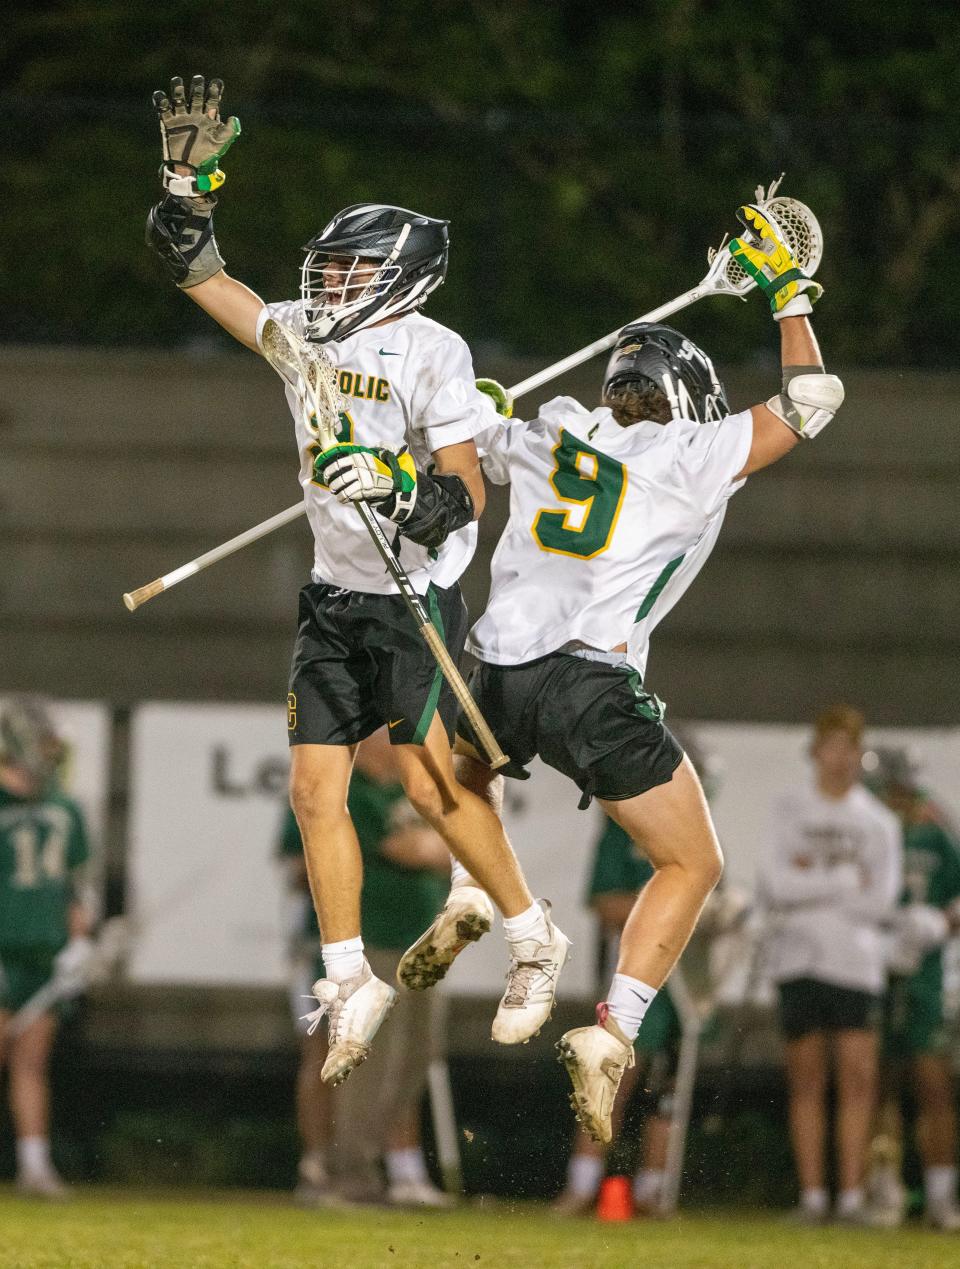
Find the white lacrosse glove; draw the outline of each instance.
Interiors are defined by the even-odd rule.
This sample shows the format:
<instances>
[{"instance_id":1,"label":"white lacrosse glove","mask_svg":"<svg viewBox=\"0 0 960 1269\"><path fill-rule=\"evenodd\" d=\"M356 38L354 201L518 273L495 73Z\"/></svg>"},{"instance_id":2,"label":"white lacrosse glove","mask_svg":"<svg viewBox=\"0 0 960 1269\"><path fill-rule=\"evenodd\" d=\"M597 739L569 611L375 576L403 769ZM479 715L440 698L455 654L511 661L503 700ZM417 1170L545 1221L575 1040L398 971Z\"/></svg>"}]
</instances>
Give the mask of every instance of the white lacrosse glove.
<instances>
[{"instance_id":1,"label":"white lacrosse glove","mask_svg":"<svg viewBox=\"0 0 960 1269\"><path fill-rule=\"evenodd\" d=\"M315 477L326 485L341 503L366 501L377 505L377 510L400 525L413 513L417 497L417 474L411 455L405 450L397 454L387 449L341 444L318 454L314 462Z\"/></svg>"},{"instance_id":2,"label":"white lacrosse glove","mask_svg":"<svg viewBox=\"0 0 960 1269\"><path fill-rule=\"evenodd\" d=\"M894 934L888 957L888 966L893 973L907 975L914 973L919 969L924 957L932 950L943 945L949 936L950 924L946 913L940 909L927 904L910 904L897 911L894 917Z\"/></svg>"},{"instance_id":3,"label":"white lacrosse glove","mask_svg":"<svg viewBox=\"0 0 960 1269\"><path fill-rule=\"evenodd\" d=\"M163 148L162 181L167 192L178 197L194 198L208 196L221 187L226 178L219 166L219 161L240 134L240 121L233 116L221 122L219 110L224 81L212 78L205 86L204 76L194 76L191 81L189 104L181 77L172 77L170 98L161 90L154 92L152 100L159 116ZM187 167L189 172L178 172L177 167Z\"/></svg>"},{"instance_id":4,"label":"white lacrosse glove","mask_svg":"<svg viewBox=\"0 0 960 1269\"><path fill-rule=\"evenodd\" d=\"M729 242L730 253L768 298L774 319L778 321L785 317L810 315L813 305L822 295L823 287L808 277L800 268L785 242L772 214L768 216L760 205L746 203L736 213L745 227L745 233Z\"/></svg>"}]
</instances>

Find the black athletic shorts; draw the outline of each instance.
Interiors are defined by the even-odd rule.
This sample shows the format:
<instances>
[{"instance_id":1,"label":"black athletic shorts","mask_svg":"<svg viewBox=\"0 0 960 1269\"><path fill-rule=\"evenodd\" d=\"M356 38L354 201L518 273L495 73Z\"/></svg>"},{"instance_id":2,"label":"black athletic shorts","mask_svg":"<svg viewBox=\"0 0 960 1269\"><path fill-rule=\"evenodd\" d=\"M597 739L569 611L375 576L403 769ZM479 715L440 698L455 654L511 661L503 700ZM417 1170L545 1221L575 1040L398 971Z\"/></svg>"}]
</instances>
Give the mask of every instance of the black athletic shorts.
<instances>
[{"instance_id":1,"label":"black athletic shorts","mask_svg":"<svg viewBox=\"0 0 960 1269\"><path fill-rule=\"evenodd\" d=\"M472 694L499 744L512 761L503 773L523 779L530 775L523 768L536 756L574 781L583 793L579 808L586 809L592 796L611 801L626 800L669 781L683 757L683 751L663 723L663 705L644 689L639 673L627 666L614 666L565 653L555 653L520 666L479 665L468 678ZM456 732L482 754L482 748L462 714Z\"/></svg>"},{"instance_id":2,"label":"black athletic shorts","mask_svg":"<svg viewBox=\"0 0 960 1269\"><path fill-rule=\"evenodd\" d=\"M289 744L347 745L358 742L386 723L393 744L422 744L434 714L438 712L452 742L458 704L401 596L361 593L313 582L300 590L298 633L291 667L288 702ZM446 589L431 584L422 602L456 663L461 657L469 622L458 584Z\"/></svg>"},{"instance_id":3,"label":"black athletic shorts","mask_svg":"<svg viewBox=\"0 0 960 1269\"><path fill-rule=\"evenodd\" d=\"M881 1013L881 998L867 991L844 987L809 978L798 978L779 984L779 1007L781 1029L789 1041L817 1031L872 1030L878 1026Z\"/></svg>"}]
</instances>

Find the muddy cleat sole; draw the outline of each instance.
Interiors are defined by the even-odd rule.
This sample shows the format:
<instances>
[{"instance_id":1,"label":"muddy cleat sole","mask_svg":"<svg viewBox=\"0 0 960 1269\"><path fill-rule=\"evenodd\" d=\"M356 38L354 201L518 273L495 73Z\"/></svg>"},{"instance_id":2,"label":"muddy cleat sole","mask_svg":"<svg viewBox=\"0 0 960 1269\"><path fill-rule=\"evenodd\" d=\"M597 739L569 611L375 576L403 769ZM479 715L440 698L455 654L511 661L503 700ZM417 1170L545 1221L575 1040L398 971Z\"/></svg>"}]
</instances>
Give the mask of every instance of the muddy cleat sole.
<instances>
[{"instance_id":1,"label":"muddy cleat sole","mask_svg":"<svg viewBox=\"0 0 960 1269\"><path fill-rule=\"evenodd\" d=\"M575 1029L564 1034L556 1046L560 1061L564 1064L573 1086L569 1099L577 1121L596 1142L606 1145L612 1140L612 1111L624 1070L634 1065L634 1050L613 1019L607 1016L605 1004L598 1007L598 1024Z\"/></svg>"},{"instance_id":2,"label":"muddy cleat sole","mask_svg":"<svg viewBox=\"0 0 960 1269\"><path fill-rule=\"evenodd\" d=\"M433 986L443 978L456 958L469 944L477 941L492 928L494 914L493 904L484 890L470 886L460 886L452 890L442 910L428 929L404 954L398 966L397 977L400 984L412 990L424 990Z\"/></svg>"}]
</instances>

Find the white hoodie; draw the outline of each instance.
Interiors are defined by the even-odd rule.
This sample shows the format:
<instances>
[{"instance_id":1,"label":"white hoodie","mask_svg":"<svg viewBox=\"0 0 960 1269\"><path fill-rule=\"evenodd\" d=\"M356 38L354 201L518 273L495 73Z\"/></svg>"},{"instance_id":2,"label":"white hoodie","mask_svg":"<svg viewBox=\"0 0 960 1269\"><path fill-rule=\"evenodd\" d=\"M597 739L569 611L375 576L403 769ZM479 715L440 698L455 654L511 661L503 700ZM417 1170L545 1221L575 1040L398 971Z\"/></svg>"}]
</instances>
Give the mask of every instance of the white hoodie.
<instances>
[{"instance_id":1,"label":"white hoodie","mask_svg":"<svg viewBox=\"0 0 960 1269\"><path fill-rule=\"evenodd\" d=\"M773 917L769 969L775 983L804 977L877 994L884 991L886 942L881 926L895 908L902 884L902 833L898 819L877 799L859 784L841 799L827 798L812 782L805 787L783 795L776 801L769 848L760 866L759 885L761 898Z\"/></svg>"}]
</instances>

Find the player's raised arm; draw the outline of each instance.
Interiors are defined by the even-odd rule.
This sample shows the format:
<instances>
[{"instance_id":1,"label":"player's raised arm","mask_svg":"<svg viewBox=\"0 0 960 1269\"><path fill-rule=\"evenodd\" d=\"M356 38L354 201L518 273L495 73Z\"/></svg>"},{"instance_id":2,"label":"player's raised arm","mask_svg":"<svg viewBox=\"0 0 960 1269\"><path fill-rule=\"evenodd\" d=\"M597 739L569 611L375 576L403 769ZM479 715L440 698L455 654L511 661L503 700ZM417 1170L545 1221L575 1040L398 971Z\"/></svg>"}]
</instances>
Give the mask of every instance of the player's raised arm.
<instances>
[{"instance_id":1,"label":"player's raised arm","mask_svg":"<svg viewBox=\"0 0 960 1269\"><path fill-rule=\"evenodd\" d=\"M730 251L768 299L773 317L780 324L781 340L782 392L752 409L753 437L746 465L737 478L743 478L778 460L791 450L799 439L810 439L830 422L843 400L844 388L838 376L825 373L822 357L808 318L814 302L822 295L822 287L804 274L759 205L744 205L738 214L746 231L730 244Z\"/></svg>"},{"instance_id":2,"label":"player's raised arm","mask_svg":"<svg viewBox=\"0 0 960 1269\"><path fill-rule=\"evenodd\" d=\"M177 286L238 340L257 352L256 327L264 302L242 283L226 274L214 235L212 218L217 201L217 191L226 179L218 163L240 133L239 119L220 120L219 107L224 83L214 78L207 85L201 75L192 77L189 102L181 78L172 78L170 96L160 90L153 94L153 104L159 116L163 149L161 176L166 196L148 213L146 241L159 255Z\"/></svg>"}]
</instances>

